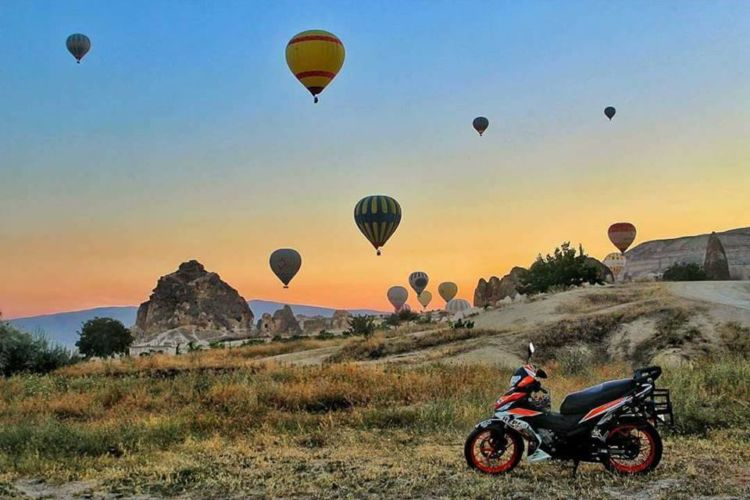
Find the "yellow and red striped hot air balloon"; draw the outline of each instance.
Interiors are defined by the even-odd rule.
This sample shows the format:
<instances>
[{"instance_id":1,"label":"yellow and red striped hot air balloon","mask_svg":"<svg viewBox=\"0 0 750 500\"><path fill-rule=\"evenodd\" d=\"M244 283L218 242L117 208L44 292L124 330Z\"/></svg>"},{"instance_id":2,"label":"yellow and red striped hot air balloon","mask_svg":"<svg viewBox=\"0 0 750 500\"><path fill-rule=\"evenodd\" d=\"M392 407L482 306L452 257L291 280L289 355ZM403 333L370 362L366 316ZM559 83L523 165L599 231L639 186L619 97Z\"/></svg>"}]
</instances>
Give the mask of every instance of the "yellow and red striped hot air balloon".
<instances>
[{"instance_id":1,"label":"yellow and red striped hot air balloon","mask_svg":"<svg viewBox=\"0 0 750 500\"><path fill-rule=\"evenodd\" d=\"M318 96L335 77L343 65L345 57L345 50L341 41L332 33L322 30L308 30L295 35L289 42L286 48L286 58L288 66L297 79L309 90L314 97L314 102L318 102Z\"/></svg>"}]
</instances>

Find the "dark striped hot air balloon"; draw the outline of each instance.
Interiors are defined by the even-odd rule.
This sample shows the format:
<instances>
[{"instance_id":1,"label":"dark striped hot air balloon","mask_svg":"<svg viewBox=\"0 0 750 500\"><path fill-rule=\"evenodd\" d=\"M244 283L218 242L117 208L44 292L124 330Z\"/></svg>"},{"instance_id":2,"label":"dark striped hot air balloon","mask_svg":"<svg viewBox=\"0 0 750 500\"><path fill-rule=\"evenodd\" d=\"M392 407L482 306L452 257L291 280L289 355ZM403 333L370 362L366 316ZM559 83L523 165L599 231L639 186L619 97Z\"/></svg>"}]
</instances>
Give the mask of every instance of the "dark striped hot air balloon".
<instances>
[{"instance_id":1,"label":"dark striped hot air balloon","mask_svg":"<svg viewBox=\"0 0 750 500\"><path fill-rule=\"evenodd\" d=\"M66 41L66 46L69 52L74 56L78 63L80 63L81 59L89 52L91 45L90 39L85 35L77 33L69 36Z\"/></svg>"},{"instance_id":2,"label":"dark striped hot air balloon","mask_svg":"<svg viewBox=\"0 0 750 500\"><path fill-rule=\"evenodd\" d=\"M401 208L398 202L389 196L381 195L366 196L355 205L354 214L354 218L358 228L371 243L377 251L377 255L381 254L380 250L396 230L401 220Z\"/></svg>"},{"instance_id":3,"label":"dark striped hot air balloon","mask_svg":"<svg viewBox=\"0 0 750 500\"><path fill-rule=\"evenodd\" d=\"M286 60L290 69L295 76L308 90L314 97L314 102L318 102L318 96L335 77L343 65L345 57L345 50L341 40L331 33L323 30L308 30L295 35L289 42L286 48Z\"/></svg>"},{"instance_id":4,"label":"dark striped hot air balloon","mask_svg":"<svg viewBox=\"0 0 750 500\"><path fill-rule=\"evenodd\" d=\"M626 222L620 222L611 225L608 230L608 234L609 238L616 248L618 248L623 254L633 242L636 236L636 229L633 224Z\"/></svg>"},{"instance_id":5,"label":"dark striped hot air balloon","mask_svg":"<svg viewBox=\"0 0 750 500\"><path fill-rule=\"evenodd\" d=\"M421 294L424 289L426 288L429 281L429 278L427 274L421 271L417 271L410 274L408 280L411 287L413 288L417 295Z\"/></svg>"},{"instance_id":6,"label":"dark striped hot air balloon","mask_svg":"<svg viewBox=\"0 0 750 500\"><path fill-rule=\"evenodd\" d=\"M269 261L270 266L275 275L283 282L284 288L288 288L289 284L301 267L302 260L300 255L295 249L277 249L271 255Z\"/></svg>"}]
</instances>

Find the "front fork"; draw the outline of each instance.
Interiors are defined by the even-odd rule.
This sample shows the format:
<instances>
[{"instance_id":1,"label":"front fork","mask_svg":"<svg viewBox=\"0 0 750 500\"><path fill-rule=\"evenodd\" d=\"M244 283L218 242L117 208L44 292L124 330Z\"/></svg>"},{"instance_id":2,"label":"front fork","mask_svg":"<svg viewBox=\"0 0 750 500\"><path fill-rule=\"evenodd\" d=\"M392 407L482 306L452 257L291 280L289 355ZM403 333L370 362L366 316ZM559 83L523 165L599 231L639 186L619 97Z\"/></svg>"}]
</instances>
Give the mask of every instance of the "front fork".
<instances>
[{"instance_id":1,"label":"front fork","mask_svg":"<svg viewBox=\"0 0 750 500\"><path fill-rule=\"evenodd\" d=\"M527 460L533 462L551 459L550 455L541 449L543 441L540 435L533 429L529 423L508 412L498 411L493 418L481 422L477 427L487 427L493 424L500 424L519 433L528 442Z\"/></svg>"}]
</instances>

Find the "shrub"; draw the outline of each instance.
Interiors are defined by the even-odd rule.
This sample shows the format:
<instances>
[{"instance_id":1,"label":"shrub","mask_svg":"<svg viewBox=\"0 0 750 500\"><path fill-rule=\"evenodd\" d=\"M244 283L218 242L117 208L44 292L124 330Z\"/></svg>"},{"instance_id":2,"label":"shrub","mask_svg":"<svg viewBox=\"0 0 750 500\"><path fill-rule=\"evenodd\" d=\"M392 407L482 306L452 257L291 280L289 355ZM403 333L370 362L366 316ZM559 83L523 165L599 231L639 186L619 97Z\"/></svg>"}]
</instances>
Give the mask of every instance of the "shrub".
<instances>
[{"instance_id":1,"label":"shrub","mask_svg":"<svg viewBox=\"0 0 750 500\"><path fill-rule=\"evenodd\" d=\"M700 265L693 263L677 263L674 264L664 271L662 278L665 281L702 281L707 280L706 273Z\"/></svg>"},{"instance_id":2,"label":"shrub","mask_svg":"<svg viewBox=\"0 0 750 500\"><path fill-rule=\"evenodd\" d=\"M109 357L119 354L126 354L133 341L133 338L130 332L120 321L110 318L101 318L97 317L84 323L79 333L79 339L76 343L80 353L86 357Z\"/></svg>"},{"instance_id":3,"label":"shrub","mask_svg":"<svg viewBox=\"0 0 750 500\"><path fill-rule=\"evenodd\" d=\"M457 321L453 322L450 323L451 328L454 329L473 329L475 325L474 321L463 321L460 317Z\"/></svg>"},{"instance_id":4,"label":"shrub","mask_svg":"<svg viewBox=\"0 0 750 500\"><path fill-rule=\"evenodd\" d=\"M328 331L322 328L316 337L317 339L324 340L330 339L336 337L333 333Z\"/></svg>"},{"instance_id":5,"label":"shrub","mask_svg":"<svg viewBox=\"0 0 750 500\"><path fill-rule=\"evenodd\" d=\"M353 316L348 319L349 325L348 333L352 335L361 335L367 337L371 336L374 332L376 327L374 316Z\"/></svg>"},{"instance_id":6,"label":"shrub","mask_svg":"<svg viewBox=\"0 0 750 500\"><path fill-rule=\"evenodd\" d=\"M68 350L56 345L51 345L43 336L35 336L18 330L5 323L0 322L0 375L9 376L20 372L41 373L47 373L63 366L71 364L78 360Z\"/></svg>"},{"instance_id":7,"label":"shrub","mask_svg":"<svg viewBox=\"0 0 750 500\"><path fill-rule=\"evenodd\" d=\"M545 293L552 290L562 290L585 283L596 284L604 283L598 269L589 262L588 257L580 245L578 251L570 246L570 242L565 242L559 247L555 249L553 255L547 255L544 259L540 254L527 272L520 274L518 290L520 294L527 294Z\"/></svg>"}]
</instances>

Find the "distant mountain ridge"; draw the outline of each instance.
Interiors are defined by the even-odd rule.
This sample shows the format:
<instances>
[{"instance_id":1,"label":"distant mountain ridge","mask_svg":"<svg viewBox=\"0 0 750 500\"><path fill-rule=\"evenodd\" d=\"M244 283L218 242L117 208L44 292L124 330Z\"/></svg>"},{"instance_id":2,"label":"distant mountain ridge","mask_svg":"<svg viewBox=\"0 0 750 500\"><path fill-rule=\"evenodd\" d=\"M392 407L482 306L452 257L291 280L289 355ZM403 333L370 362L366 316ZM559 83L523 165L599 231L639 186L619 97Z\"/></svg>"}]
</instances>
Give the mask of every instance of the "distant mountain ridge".
<instances>
[{"instance_id":1,"label":"distant mountain ridge","mask_svg":"<svg viewBox=\"0 0 750 500\"><path fill-rule=\"evenodd\" d=\"M78 338L77 333L84 322L95 317L107 317L119 320L128 327L134 326L138 306L120 306L118 307L102 307L77 311L55 313L49 314L8 320L8 322L17 328L24 331L43 334L51 341L73 349ZM289 304L295 315L332 317L336 309L319 306L296 304ZM259 300L251 300L247 302L257 320L265 313L273 314L277 310L282 308L285 304L273 301ZM372 315L383 314L383 312L365 309L347 310L354 315Z\"/></svg>"}]
</instances>

